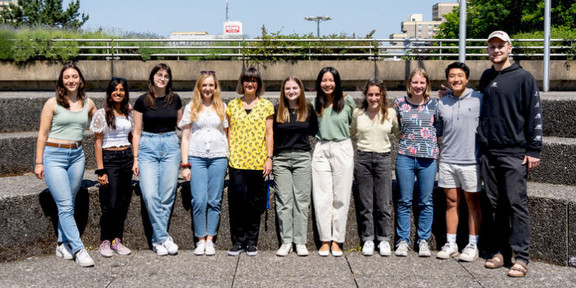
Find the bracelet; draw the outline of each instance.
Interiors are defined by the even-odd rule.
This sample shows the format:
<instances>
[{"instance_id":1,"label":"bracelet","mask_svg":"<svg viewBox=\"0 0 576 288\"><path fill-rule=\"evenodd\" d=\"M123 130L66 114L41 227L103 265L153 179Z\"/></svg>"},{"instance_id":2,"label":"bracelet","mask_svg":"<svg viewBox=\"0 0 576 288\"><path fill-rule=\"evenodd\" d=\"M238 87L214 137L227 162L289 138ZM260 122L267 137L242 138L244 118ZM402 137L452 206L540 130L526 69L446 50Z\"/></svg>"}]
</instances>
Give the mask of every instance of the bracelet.
<instances>
[{"instance_id":1,"label":"bracelet","mask_svg":"<svg viewBox=\"0 0 576 288\"><path fill-rule=\"evenodd\" d=\"M102 175L107 174L107 169L105 168L101 169L99 169L95 170L95 174L99 176L104 176Z\"/></svg>"},{"instance_id":2,"label":"bracelet","mask_svg":"<svg viewBox=\"0 0 576 288\"><path fill-rule=\"evenodd\" d=\"M38 162L36 163L34 164L36 165L43 165L43 162Z\"/></svg>"},{"instance_id":3,"label":"bracelet","mask_svg":"<svg viewBox=\"0 0 576 288\"><path fill-rule=\"evenodd\" d=\"M267 159L273 160L273 156L267 156Z\"/></svg>"},{"instance_id":4,"label":"bracelet","mask_svg":"<svg viewBox=\"0 0 576 288\"><path fill-rule=\"evenodd\" d=\"M182 163L181 165L180 163L180 168L182 169L191 168L191 164L189 163Z\"/></svg>"}]
</instances>

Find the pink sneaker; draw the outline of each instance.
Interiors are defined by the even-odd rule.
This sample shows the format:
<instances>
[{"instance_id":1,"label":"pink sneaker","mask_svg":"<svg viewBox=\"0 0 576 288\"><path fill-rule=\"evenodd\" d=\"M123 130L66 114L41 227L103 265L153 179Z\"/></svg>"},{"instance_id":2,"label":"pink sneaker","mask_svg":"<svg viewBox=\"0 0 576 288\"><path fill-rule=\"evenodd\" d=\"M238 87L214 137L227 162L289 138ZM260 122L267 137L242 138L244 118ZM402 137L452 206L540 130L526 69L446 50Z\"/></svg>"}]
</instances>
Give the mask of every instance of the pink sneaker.
<instances>
[{"instance_id":1,"label":"pink sneaker","mask_svg":"<svg viewBox=\"0 0 576 288\"><path fill-rule=\"evenodd\" d=\"M115 238L112 243L111 248L114 251L120 255L127 255L131 254L131 250L122 244L120 239L119 238Z\"/></svg>"},{"instance_id":2,"label":"pink sneaker","mask_svg":"<svg viewBox=\"0 0 576 288\"><path fill-rule=\"evenodd\" d=\"M100 254L104 257L112 257L113 253L113 252L111 249L111 245L109 240L105 240L101 243L103 244L100 244L99 249Z\"/></svg>"}]
</instances>

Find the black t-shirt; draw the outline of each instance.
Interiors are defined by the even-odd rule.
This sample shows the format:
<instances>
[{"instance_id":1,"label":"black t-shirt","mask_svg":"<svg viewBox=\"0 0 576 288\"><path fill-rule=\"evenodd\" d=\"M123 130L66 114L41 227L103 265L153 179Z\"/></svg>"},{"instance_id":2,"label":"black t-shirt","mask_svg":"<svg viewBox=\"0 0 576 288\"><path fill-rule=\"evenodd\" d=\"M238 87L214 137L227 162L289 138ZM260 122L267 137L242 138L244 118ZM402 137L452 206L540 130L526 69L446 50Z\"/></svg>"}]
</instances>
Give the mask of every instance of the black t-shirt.
<instances>
[{"instance_id":1,"label":"black t-shirt","mask_svg":"<svg viewBox=\"0 0 576 288\"><path fill-rule=\"evenodd\" d=\"M178 94L173 94L174 97L172 102L168 105L164 102L166 97L158 97L154 99L155 109L151 109L145 105L146 94L139 96L134 105L134 110L143 113L143 131L153 133L163 133L175 131L177 124L178 109L179 111L182 107L181 99Z\"/></svg>"},{"instance_id":2,"label":"black t-shirt","mask_svg":"<svg viewBox=\"0 0 576 288\"><path fill-rule=\"evenodd\" d=\"M309 136L314 136L316 133L318 128L318 124L316 115L312 105L308 104L308 119L304 122L297 122L297 114L290 112L290 122L280 123L276 122L276 117L278 110L278 105L275 106L274 125L274 154L276 155L281 151L287 149L298 149L306 151L311 151Z\"/></svg>"}]
</instances>

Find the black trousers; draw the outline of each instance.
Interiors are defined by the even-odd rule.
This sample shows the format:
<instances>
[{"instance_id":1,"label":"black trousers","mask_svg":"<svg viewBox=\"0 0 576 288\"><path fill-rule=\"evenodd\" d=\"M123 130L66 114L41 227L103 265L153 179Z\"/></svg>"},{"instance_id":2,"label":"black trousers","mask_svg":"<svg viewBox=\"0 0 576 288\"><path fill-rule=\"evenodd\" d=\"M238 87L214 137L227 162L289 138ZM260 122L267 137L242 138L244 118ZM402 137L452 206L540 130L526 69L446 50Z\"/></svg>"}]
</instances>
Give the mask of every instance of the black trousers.
<instances>
[{"instance_id":1,"label":"black trousers","mask_svg":"<svg viewBox=\"0 0 576 288\"><path fill-rule=\"evenodd\" d=\"M257 246L260 227L261 216L266 207L266 199L267 193L262 170L246 170L229 167L229 176L230 184L228 190L228 194L231 240L233 245L238 245L244 247L248 245L252 245Z\"/></svg>"},{"instance_id":2,"label":"black trousers","mask_svg":"<svg viewBox=\"0 0 576 288\"><path fill-rule=\"evenodd\" d=\"M99 196L102 215L100 219L101 233L101 241L106 240L112 241L115 237L122 239L123 236L124 224L132 197L132 186L131 188L133 159L132 148L118 151L112 150L103 150L103 157L104 167L107 171L109 184L105 187L101 186L99 192Z\"/></svg>"},{"instance_id":3,"label":"black trousers","mask_svg":"<svg viewBox=\"0 0 576 288\"><path fill-rule=\"evenodd\" d=\"M530 233L530 218L528 209L527 188L527 166L522 164L523 156L495 156L483 152L480 158L482 179L485 186L487 199L489 204L487 217L484 218L484 224L488 225L486 241L487 247L490 253L502 253L506 262L511 258L511 252L514 252L515 258L524 262L529 263Z\"/></svg>"},{"instance_id":4,"label":"black trousers","mask_svg":"<svg viewBox=\"0 0 576 288\"><path fill-rule=\"evenodd\" d=\"M355 155L354 170L354 176L356 187L356 201L357 205L359 230L362 241L389 241L391 236L391 215L390 202L392 198L392 167L390 155L389 153L366 152L357 150Z\"/></svg>"}]
</instances>

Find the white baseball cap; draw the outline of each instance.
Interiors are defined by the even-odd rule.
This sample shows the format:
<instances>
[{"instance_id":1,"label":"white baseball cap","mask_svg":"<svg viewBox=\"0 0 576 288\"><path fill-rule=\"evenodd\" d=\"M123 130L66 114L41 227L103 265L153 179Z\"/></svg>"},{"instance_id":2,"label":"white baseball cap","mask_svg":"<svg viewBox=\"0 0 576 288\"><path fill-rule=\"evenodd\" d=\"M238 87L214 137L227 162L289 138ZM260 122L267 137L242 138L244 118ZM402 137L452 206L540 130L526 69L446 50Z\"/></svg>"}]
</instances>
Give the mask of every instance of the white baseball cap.
<instances>
[{"instance_id":1,"label":"white baseball cap","mask_svg":"<svg viewBox=\"0 0 576 288\"><path fill-rule=\"evenodd\" d=\"M502 31L493 31L489 36L487 41L489 41L494 38L497 38L502 40L511 44L511 40L509 36L506 32Z\"/></svg>"}]
</instances>

